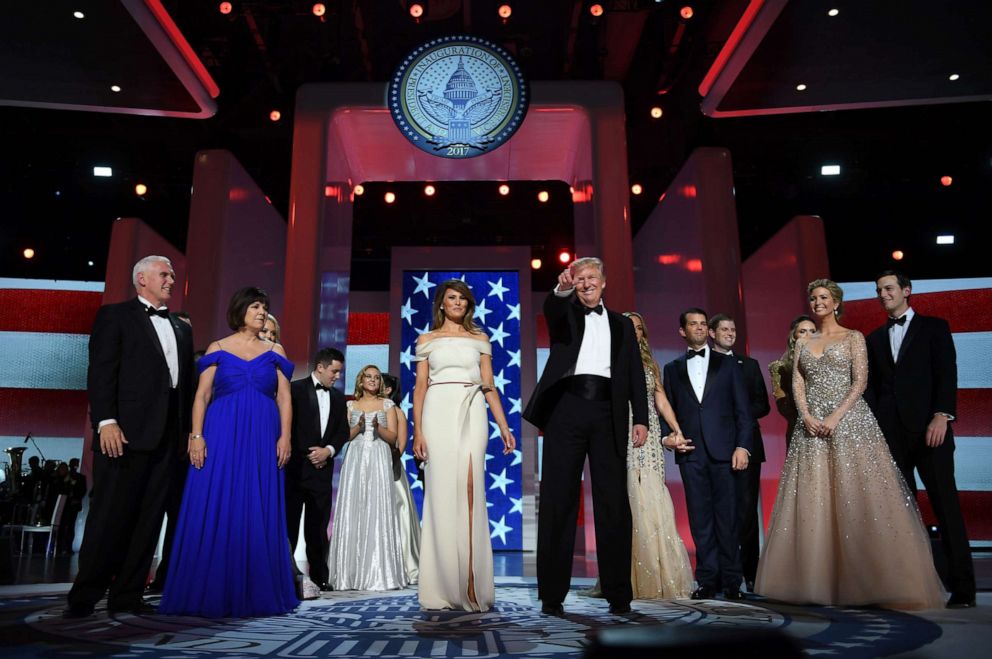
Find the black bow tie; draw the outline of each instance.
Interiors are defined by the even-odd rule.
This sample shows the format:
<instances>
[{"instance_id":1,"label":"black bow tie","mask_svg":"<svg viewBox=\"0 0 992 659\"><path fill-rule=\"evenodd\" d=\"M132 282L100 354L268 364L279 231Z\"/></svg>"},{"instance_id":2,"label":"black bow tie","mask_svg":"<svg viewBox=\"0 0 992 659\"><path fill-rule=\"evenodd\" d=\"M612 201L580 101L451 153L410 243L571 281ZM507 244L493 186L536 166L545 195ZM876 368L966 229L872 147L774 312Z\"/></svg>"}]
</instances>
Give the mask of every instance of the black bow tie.
<instances>
[{"instance_id":1,"label":"black bow tie","mask_svg":"<svg viewBox=\"0 0 992 659\"><path fill-rule=\"evenodd\" d=\"M591 313L595 313L600 316L603 312L604 308L602 304L600 304L594 307L583 307L585 315L589 315Z\"/></svg>"},{"instance_id":2,"label":"black bow tie","mask_svg":"<svg viewBox=\"0 0 992 659\"><path fill-rule=\"evenodd\" d=\"M154 316L158 316L162 318L169 319L169 312L167 308L160 309L156 309L150 306L146 307L146 312L149 317Z\"/></svg>"},{"instance_id":3,"label":"black bow tie","mask_svg":"<svg viewBox=\"0 0 992 659\"><path fill-rule=\"evenodd\" d=\"M897 325L904 326L908 319L905 315L897 319L889 318L887 320L887 327L891 328L893 325Z\"/></svg>"},{"instance_id":4,"label":"black bow tie","mask_svg":"<svg viewBox=\"0 0 992 659\"><path fill-rule=\"evenodd\" d=\"M318 382L319 383L315 383L315 387L314 387L316 391L329 391L329 388L325 386Z\"/></svg>"},{"instance_id":5,"label":"black bow tie","mask_svg":"<svg viewBox=\"0 0 992 659\"><path fill-rule=\"evenodd\" d=\"M706 349L705 348L697 351L693 350L688 350L687 355L687 359L691 359L695 357L705 357L705 353Z\"/></svg>"}]
</instances>

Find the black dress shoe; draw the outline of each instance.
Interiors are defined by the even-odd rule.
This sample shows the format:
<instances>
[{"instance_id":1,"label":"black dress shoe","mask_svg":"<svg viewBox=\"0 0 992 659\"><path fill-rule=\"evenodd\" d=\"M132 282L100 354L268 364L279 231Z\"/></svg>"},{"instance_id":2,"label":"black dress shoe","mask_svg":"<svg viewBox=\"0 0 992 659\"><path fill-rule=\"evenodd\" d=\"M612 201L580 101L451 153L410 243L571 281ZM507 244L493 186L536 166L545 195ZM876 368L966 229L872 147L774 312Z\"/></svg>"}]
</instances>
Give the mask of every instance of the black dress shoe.
<instances>
[{"instance_id":1,"label":"black dress shoe","mask_svg":"<svg viewBox=\"0 0 992 659\"><path fill-rule=\"evenodd\" d=\"M972 608L976 606L976 598L974 594L964 595L966 594L952 593L946 604L946 607L951 609L968 608Z\"/></svg>"},{"instance_id":2,"label":"black dress shoe","mask_svg":"<svg viewBox=\"0 0 992 659\"><path fill-rule=\"evenodd\" d=\"M715 591L709 588L701 586L691 593L690 598L693 600L698 600L713 599L715 596Z\"/></svg>"},{"instance_id":3,"label":"black dress shoe","mask_svg":"<svg viewBox=\"0 0 992 659\"><path fill-rule=\"evenodd\" d=\"M62 612L62 617L68 619L75 619L87 617L94 613L94 608L93 604L75 603L70 605Z\"/></svg>"},{"instance_id":4,"label":"black dress shoe","mask_svg":"<svg viewBox=\"0 0 992 659\"><path fill-rule=\"evenodd\" d=\"M609 613L613 615L621 615L631 613L632 610L629 603L625 604L617 603L611 603L609 606Z\"/></svg>"},{"instance_id":5,"label":"black dress shoe","mask_svg":"<svg viewBox=\"0 0 992 659\"><path fill-rule=\"evenodd\" d=\"M724 599L728 601L741 601L745 599L743 594L739 588L729 588L724 590Z\"/></svg>"},{"instance_id":6,"label":"black dress shoe","mask_svg":"<svg viewBox=\"0 0 992 659\"><path fill-rule=\"evenodd\" d=\"M750 580L746 581L746 588L748 593L754 594L755 592L755 584L754 580Z\"/></svg>"},{"instance_id":7,"label":"black dress shoe","mask_svg":"<svg viewBox=\"0 0 992 659\"><path fill-rule=\"evenodd\" d=\"M160 595L164 590L164 583L157 581L153 581L146 586L145 593L153 595Z\"/></svg>"},{"instance_id":8,"label":"black dress shoe","mask_svg":"<svg viewBox=\"0 0 992 659\"><path fill-rule=\"evenodd\" d=\"M564 615L564 609L562 603L546 603L542 605L541 613L545 615L560 617Z\"/></svg>"},{"instance_id":9,"label":"black dress shoe","mask_svg":"<svg viewBox=\"0 0 992 659\"><path fill-rule=\"evenodd\" d=\"M120 607L118 606L108 606L108 612L112 614L119 614L148 615L155 614L157 610L155 606L143 601L137 603Z\"/></svg>"},{"instance_id":10,"label":"black dress shoe","mask_svg":"<svg viewBox=\"0 0 992 659\"><path fill-rule=\"evenodd\" d=\"M323 582L317 585L320 591L325 592L330 592L334 590L332 586L327 582Z\"/></svg>"}]
</instances>

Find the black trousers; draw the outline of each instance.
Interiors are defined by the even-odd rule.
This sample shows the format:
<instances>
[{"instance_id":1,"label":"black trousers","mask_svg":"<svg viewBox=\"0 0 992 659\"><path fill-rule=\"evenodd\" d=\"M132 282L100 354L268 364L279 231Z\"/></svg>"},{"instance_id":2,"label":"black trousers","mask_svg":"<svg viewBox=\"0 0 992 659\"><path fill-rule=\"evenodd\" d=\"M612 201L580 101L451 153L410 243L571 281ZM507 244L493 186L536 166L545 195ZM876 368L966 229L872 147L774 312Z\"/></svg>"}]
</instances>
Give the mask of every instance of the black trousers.
<instances>
[{"instance_id":1,"label":"black trousers","mask_svg":"<svg viewBox=\"0 0 992 659\"><path fill-rule=\"evenodd\" d=\"M310 579L319 585L327 582L329 574L328 569L329 541L327 530L329 524L332 504L332 487L329 480L310 478L299 478L288 475L285 480L285 493L287 525L291 554L295 552L298 539L301 513L304 515L303 528ZM332 465L330 462L325 469L331 469Z\"/></svg>"},{"instance_id":2,"label":"black trousers","mask_svg":"<svg viewBox=\"0 0 992 659\"><path fill-rule=\"evenodd\" d=\"M190 464L187 458L180 459L176 457L173 462L173 474L170 485L170 491L168 495L165 509L166 521L166 529L161 559L157 567L154 579L154 584L161 589L164 589L167 577L176 528L181 508L183 494L188 473L190 468Z\"/></svg>"},{"instance_id":3,"label":"black trousers","mask_svg":"<svg viewBox=\"0 0 992 659\"><path fill-rule=\"evenodd\" d=\"M914 470L918 472L938 522L942 549L946 558L949 570L947 587L955 594L975 596L976 588L975 575L967 532L960 506L959 497L954 472L953 447L946 442L937 448L926 447L925 433L913 433L905 429L900 422L889 420L884 430L891 447L896 442L899 450L893 450L893 455L910 489L915 493L917 489Z\"/></svg>"},{"instance_id":4,"label":"black trousers","mask_svg":"<svg viewBox=\"0 0 992 659\"><path fill-rule=\"evenodd\" d=\"M155 450L134 452L125 445L124 454L118 458L110 458L98 451L94 452L92 495L78 561L79 571L67 598L70 605L95 605L109 589L107 605L111 608L129 608L141 602L155 548L161 529L161 521L174 471L177 430L171 426Z\"/></svg>"},{"instance_id":5,"label":"black trousers","mask_svg":"<svg viewBox=\"0 0 992 659\"><path fill-rule=\"evenodd\" d=\"M690 529L696 548L696 567L695 576L699 586L714 590L740 589L742 576L737 518L738 511L736 499L737 475L732 471L731 463L711 460L703 447L698 447L691 460L684 461L679 466L684 486Z\"/></svg>"},{"instance_id":6,"label":"black trousers","mask_svg":"<svg viewBox=\"0 0 992 659\"><path fill-rule=\"evenodd\" d=\"M539 598L546 604L557 604L563 601L569 590L583 465L588 455L590 465L598 563L602 591L610 604L629 604L632 598L631 571L632 520L626 486L626 456L617 454L613 433L610 402L588 401L564 392L544 431L542 478L540 485L537 568Z\"/></svg>"},{"instance_id":7,"label":"black trousers","mask_svg":"<svg viewBox=\"0 0 992 659\"><path fill-rule=\"evenodd\" d=\"M740 560L745 581L750 584L755 581L759 557L759 541L760 533L758 517L758 507L760 488L761 462L755 461L749 463L745 470L734 473L738 510L737 521L738 533L740 541Z\"/></svg>"}]
</instances>

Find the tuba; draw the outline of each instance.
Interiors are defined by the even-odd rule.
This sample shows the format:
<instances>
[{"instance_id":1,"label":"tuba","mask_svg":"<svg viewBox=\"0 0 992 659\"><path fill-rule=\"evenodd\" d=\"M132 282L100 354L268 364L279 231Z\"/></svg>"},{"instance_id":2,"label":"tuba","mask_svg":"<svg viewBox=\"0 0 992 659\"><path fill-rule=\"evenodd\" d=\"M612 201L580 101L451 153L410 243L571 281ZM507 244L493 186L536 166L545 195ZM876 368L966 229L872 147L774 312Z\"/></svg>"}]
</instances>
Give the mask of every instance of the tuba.
<instances>
[{"instance_id":1,"label":"tuba","mask_svg":"<svg viewBox=\"0 0 992 659\"><path fill-rule=\"evenodd\" d=\"M20 491L23 484L22 463L22 459L27 447L13 447L3 450L9 456L10 462L6 476L10 495L17 495Z\"/></svg>"}]
</instances>

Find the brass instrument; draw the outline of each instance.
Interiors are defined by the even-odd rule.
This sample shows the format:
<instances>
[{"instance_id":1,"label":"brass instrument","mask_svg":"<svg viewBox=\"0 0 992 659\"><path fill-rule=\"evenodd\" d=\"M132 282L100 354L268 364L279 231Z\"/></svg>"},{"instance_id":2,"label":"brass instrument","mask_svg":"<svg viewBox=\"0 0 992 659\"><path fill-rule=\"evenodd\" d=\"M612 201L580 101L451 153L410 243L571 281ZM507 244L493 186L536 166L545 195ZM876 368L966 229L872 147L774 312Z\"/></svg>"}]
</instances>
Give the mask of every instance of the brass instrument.
<instances>
[{"instance_id":1,"label":"brass instrument","mask_svg":"<svg viewBox=\"0 0 992 659\"><path fill-rule=\"evenodd\" d=\"M17 495L20 491L23 485L23 466L22 462L24 453L27 447L10 447L3 451L9 456L10 464L5 466L5 475L8 486L8 490L11 496Z\"/></svg>"}]
</instances>

